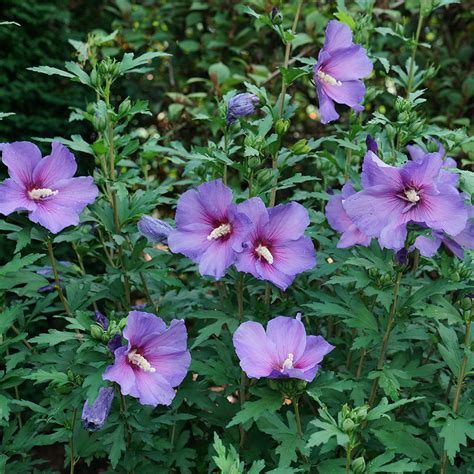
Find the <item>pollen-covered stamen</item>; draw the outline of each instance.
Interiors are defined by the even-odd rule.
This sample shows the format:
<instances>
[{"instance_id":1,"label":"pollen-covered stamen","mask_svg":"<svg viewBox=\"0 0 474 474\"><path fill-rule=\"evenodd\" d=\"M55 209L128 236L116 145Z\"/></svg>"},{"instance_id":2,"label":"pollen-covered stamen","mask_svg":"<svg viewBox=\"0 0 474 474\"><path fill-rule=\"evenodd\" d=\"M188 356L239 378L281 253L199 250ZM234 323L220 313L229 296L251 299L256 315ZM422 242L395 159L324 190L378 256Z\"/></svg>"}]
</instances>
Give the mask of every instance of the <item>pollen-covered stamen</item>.
<instances>
[{"instance_id":1,"label":"pollen-covered stamen","mask_svg":"<svg viewBox=\"0 0 474 474\"><path fill-rule=\"evenodd\" d=\"M227 235L231 233L232 228L230 224L228 223L224 223L226 224L222 224L216 228L207 236L207 240L213 240L218 239Z\"/></svg>"},{"instance_id":2,"label":"pollen-covered stamen","mask_svg":"<svg viewBox=\"0 0 474 474\"><path fill-rule=\"evenodd\" d=\"M318 78L322 81L330 85L341 86L342 82L336 79L332 76L320 70L318 70L317 75Z\"/></svg>"},{"instance_id":3,"label":"pollen-covered stamen","mask_svg":"<svg viewBox=\"0 0 474 474\"><path fill-rule=\"evenodd\" d=\"M420 197L415 189L409 189L405 191L405 195L407 200L414 204L418 202L420 199Z\"/></svg>"},{"instance_id":4,"label":"pollen-covered stamen","mask_svg":"<svg viewBox=\"0 0 474 474\"><path fill-rule=\"evenodd\" d=\"M157 369L153 368L146 358L139 354L138 354L136 350L133 350L128 353L128 358L129 362L135 365L136 365L144 371L147 372L155 372L156 370Z\"/></svg>"},{"instance_id":5,"label":"pollen-covered stamen","mask_svg":"<svg viewBox=\"0 0 474 474\"><path fill-rule=\"evenodd\" d=\"M273 264L274 259L273 256L270 251L267 247L260 244L259 244L257 248L255 250L256 254L261 258L264 258L269 264Z\"/></svg>"},{"instance_id":6,"label":"pollen-covered stamen","mask_svg":"<svg viewBox=\"0 0 474 474\"><path fill-rule=\"evenodd\" d=\"M48 188L39 188L37 189L33 189L29 191L28 192L29 197L34 200L40 200L54 196L58 194L58 190L52 190Z\"/></svg>"},{"instance_id":7,"label":"pollen-covered stamen","mask_svg":"<svg viewBox=\"0 0 474 474\"><path fill-rule=\"evenodd\" d=\"M289 353L286 359L283 363L282 367L281 372L283 372L286 370L293 369L293 367L294 355L291 353Z\"/></svg>"}]
</instances>

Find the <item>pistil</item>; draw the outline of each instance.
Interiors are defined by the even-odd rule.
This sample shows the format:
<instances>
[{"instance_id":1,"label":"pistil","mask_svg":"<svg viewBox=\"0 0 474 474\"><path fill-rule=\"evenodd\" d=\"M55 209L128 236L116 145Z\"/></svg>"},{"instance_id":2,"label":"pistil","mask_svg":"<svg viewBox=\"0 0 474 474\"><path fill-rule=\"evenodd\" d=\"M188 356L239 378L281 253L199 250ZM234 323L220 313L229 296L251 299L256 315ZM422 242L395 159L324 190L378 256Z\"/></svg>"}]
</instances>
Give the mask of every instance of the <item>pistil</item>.
<instances>
[{"instance_id":1,"label":"pistil","mask_svg":"<svg viewBox=\"0 0 474 474\"><path fill-rule=\"evenodd\" d=\"M216 228L207 236L207 240L215 240L230 234L232 229L230 223L226 223L221 225Z\"/></svg>"},{"instance_id":2,"label":"pistil","mask_svg":"<svg viewBox=\"0 0 474 474\"><path fill-rule=\"evenodd\" d=\"M48 188L40 188L36 189L33 189L29 191L28 192L29 197L34 200L40 200L57 195L58 191L56 190L54 191Z\"/></svg>"},{"instance_id":3,"label":"pistil","mask_svg":"<svg viewBox=\"0 0 474 474\"><path fill-rule=\"evenodd\" d=\"M146 358L139 354L138 354L136 350L133 350L128 353L128 358L129 362L140 367L143 371L147 372L151 372L151 373L156 371L147 360Z\"/></svg>"},{"instance_id":4,"label":"pistil","mask_svg":"<svg viewBox=\"0 0 474 474\"><path fill-rule=\"evenodd\" d=\"M256 254L261 258L265 259L269 264L273 264L274 259L273 256L268 248L259 244L257 248L255 250Z\"/></svg>"},{"instance_id":5,"label":"pistil","mask_svg":"<svg viewBox=\"0 0 474 474\"><path fill-rule=\"evenodd\" d=\"M332 76L320 70L317 73L317 77L322 81L330 85L337 86L341 86L342 82L336 79Z\"/></svg>"}]
</instances>

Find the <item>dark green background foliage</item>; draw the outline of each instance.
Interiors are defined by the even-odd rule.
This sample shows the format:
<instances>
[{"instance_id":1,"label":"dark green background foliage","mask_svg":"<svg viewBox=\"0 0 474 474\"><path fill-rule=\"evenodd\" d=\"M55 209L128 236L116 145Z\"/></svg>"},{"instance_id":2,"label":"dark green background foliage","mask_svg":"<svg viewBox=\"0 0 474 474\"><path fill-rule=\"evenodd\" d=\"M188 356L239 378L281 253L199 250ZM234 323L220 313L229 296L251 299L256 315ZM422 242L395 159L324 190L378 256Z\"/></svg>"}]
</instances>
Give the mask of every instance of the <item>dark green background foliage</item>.
<instances>
[{"instance_id":1,"label":"dark green background foliage","mask_svg":"<svg viewBox=\"0 0 474 474\"><path fill-rule=\"evenodd\" d=\"M60 281L71 311L68 315L55 291L37 291L50 282L36 271L49 263L45 232L19 212L0 220L0 473L70 472L72 451L76 472L127 472L320 473L433 472L472 473L474 462L473 357L470 334L473 290L472 251L461 262L444 248L434 258L419 258L413 253L402 268L394 262L393 253L379 248L375 240L369 248L337 249L338 234L328 226L324 213L329 188L339 189L349 177L358 185L367 134L374 136L386 163L401 164L406 160L405 146L414 142L430 148L429 136L440 141L462 170L460 189L470 196L474 187L472 125L474 81L471 73L473 20L469 3L441 0L304 2L293 43L289 71L282 70L289 90L283 116L291 122L287 132L276 134L284 48L268 16L274 5L281 7L283 30L291 29L298 2L255 1L51 0L40 1L0 0L0 20L19 23L0 25L0 113L0 134L0 141L33 140L47 153L51 139L58 138L75 152L81 174L91 174L102 191L98 201L84 212L82 225L64 230L53 239L56 258L74 265L59 265ZM299 398L303 434L299 435L292 404L264 380L248 382L247 399L240 403L241 372L232 345L232 334L239 325L237 303L238 274L232 269L220 283L200 277L190 260L147 242L137 231L137 222L144 214L172 220L177 199L186 190L222 175L225 164L237 202L257 194L268 203L270 191L278 177L277 202L299 201L310 211L309 232L317 250L318 266L299 276L285 293L245 275L243 319L266 323L271 317L303 313L307 334L321 334L337 348L325 358L320 373ZM85 398L94 399L102 382L102 371L113 361L106 344L115 329L123 327L130 305L142 305L167 321L180 317L186 320L193 363L171 407L144 407L128 396L125 407L116 395L107 424L95 434L82 429L79 418ZM366 81L365 111L357 116L341 106L341 120L328 126L320 123L308 58L317 58L328 20L337 18L353 28L355 42L366 46L375 71ZM223 139L225 104L234 91L258 93L262 107L253 116L236 124L228 147ZM396 319L383 368L376 369L392 308ZM105 333L93 323L94 309L100 309L113 323ZM114 177L101 165L112 156L116 165ZM375 378L379 387L372 406L367 407ZM415 56L413 83L409 84L411 54ZM240 425L246 432L245 447L240 449ZM415 40L420 11L423 15L419 41ZM100 89L112 76L111 95ZM397 304L393 303L398 274L401 278ZM272 156L278 156L278 171L272 170Z\"/></svg>"}]
</instances>

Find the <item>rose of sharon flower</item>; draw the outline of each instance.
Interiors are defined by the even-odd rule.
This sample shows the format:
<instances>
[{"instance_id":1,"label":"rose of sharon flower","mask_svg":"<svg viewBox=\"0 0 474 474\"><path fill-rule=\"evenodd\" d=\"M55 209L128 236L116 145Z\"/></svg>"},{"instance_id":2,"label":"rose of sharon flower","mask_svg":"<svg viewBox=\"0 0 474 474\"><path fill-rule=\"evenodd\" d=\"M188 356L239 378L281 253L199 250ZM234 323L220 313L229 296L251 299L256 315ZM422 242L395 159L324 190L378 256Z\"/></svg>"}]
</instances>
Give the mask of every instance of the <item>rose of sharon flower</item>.
<instances>
[{"instance_id":1,"label":"rose of sharon flower","mask_svg":"<svg viewBox=\"0 0 474 474\"><path fill-rule=\"evenodd\" d=\"M371 238L363 233L354 223L348 215L343 206L344 200L356 193L351 182L348 182L343 186L341 194L334 195L330 198L326 207L326 215L329 225L335 230L342 234L337 246L339 248L347 248L356 245L369 246L371 241Z\"/></svg>"},{"instance_id":2,"label":"rose of sharon flower","mask_svg":"<svg viewBox=\"0 0 474 474\"><path fill-rule=\"evenodd\" d=\"M336 111L334 102L347 105L359 113L364 109L361 103L365 94L365 85L360 79L368 76L372 72L373 66L367 55L366 51L363 47L353 44L351 29L346 25L338 21L334 20L328 23L324 46L319 52L318 61L313 69L319 102L321 122L325 124L338 119L339 115Z\"/></svg>"},{"instance_id":3,"label":"rose of sharon flower","mask_svg":"<svg viewBox=\"0 0 474 474\"><path fill-rule=\"evenodd\" d=\"M242 117L248 116L253 114L255 110L255 106L259 103L259 98L255 94L249 93L240 93L231 98L228 103L227 108L226 120L228 125L232 124L237 118Z\"/></svg>"},{"instance_id":4,"label":"rose of sharon flower","mask_svg":"<svg viewBox=\"0 0 474 474\"><path fill-rule=\"evenodd\" d=\"M242 244L251 229L250 219L240 211L232 202L232 191L219 180L215 180L201 185L197 188L185 192L178 201L176 213L176 229L172 230L168 237L168 243L170 250L174 253L182 253L193 261L199 264L200 275L210 275L217 279L223 277L227 268L233 264L237 253L242 251Z\"/></svg>"},{"instance_id":5,"label":"rose of sharon flower","mask_svg":"<svg viewBox=\"0 0 474 474\"><path fill-rule=\"evenodd\" d=\"M3 163L7 166L10 178L0 184L0 214L8 215L16 211L28 211L28 218L33 222L38 223L55 234L67 227L79 224L79 216L86 206L94 202L98 194L98 189L95 185L92 177L73 177L76 172L77 167L74 156L65 146L57 142L53 142L51 154L43 158L38 147L29 142L0 143Z\"/></svg>"},{"instance_id":6,"label":"rose of sharon flower","mask_svg":"<svg viewBox=\"0 0 474 474\"><path fill-rule=\"evenodd\" d=\"M173 388L179 385L186 376L192 358L187 348L187 331L183 320L172 320L168 329L161 318L149 313L133 311L129 313L126 326L123 332L123 337L128 341L128 345L115 350L115 363L107 368L102 376L104 380L116 382L120 385L122 394L138 398L142 405L170 405L175 396Z\"/></svg>"},{"instance_id":7,"label":"rose of sharon flower","mask_svg":"<svg viewBox=\"0 0 474 474\"><path fill-rule=\"evenodd\" d=\"M81 420L85 429L91 431L96 431L102 428L106 421L109 414L114 396L114 389L109 387L101 387L97 397L91 406L89 400L86 400L84 404Z\"/></svg>"},{"instance_id":8,"label":"rose of sharon flower","mask_svg":"<svg viewBox=\"0 0 474 474\"><path fill-rule=\"evenodd\" d=\"M438 153L429 153L414 161L409 161L401 167L388 166L369 150L364 159L362 181L363 190L345 199L343 206L350 218L362 232L369 236L378 238L381 247L398 250L404 247L407 234L407 223L414 223L452 235L457 235L465 229L468 217L468 208L464 203L464 198L454 186L446 179L443 160Z\"/></svg>"},{"instance_id":9,"label":"rose of sharon flower","mask_svg":"<svg viewBox=\"0 0 474 474\"><path fill-rule=\"evenodd\" d=\"M301 205L294 202L267 209L260 198L252 198L238 205L238 209L249 217L253 224L253 229L244 245L244 250L237 255L236 267L238 271L250 273L255 277L262 280L267 280L284 290L292 283L297 274L313 268L316 264L316 258L313 244L310 238L303 234L309 223L308 211Z\"/></svg>"},{"instance_id":10,"label":"rose of sharon flower","mask_svg":"<svg viewBox=\"0 0 474 474\"><path fill-rule=\"evenodd\" d=\"M324 356L335 348L320 336L306 336L306 331L298 315L296 319L282 316L278 316L268 322L266 331L260 323L249 321L241 324L234 334L233 343L242 369L249 377L256 378L266 377L271 378L296 378L311 382L315 377Z\"/></svg>"}]
</instances>

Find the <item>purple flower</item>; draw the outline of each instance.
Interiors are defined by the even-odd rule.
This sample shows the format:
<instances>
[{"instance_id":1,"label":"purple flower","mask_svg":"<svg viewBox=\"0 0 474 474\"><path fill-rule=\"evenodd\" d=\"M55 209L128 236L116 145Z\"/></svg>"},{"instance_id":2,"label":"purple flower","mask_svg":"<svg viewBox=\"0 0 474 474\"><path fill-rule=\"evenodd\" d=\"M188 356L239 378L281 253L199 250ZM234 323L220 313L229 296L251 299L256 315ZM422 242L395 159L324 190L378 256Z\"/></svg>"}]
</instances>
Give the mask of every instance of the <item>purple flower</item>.
<instances>
[{"instance_id":1,"label":"purple flower","mask_svg":"<svg viewBox=\"0 0 474 474\"><path fill-rule=\"evenodd\" d=\"M326 217L330 226L335 230L342 234L337 246L339 248L347 248L356 245L369 246L372 238L362 232L354 223L348 215L343 206L343 202L349 197L356 193L351 182L348 182L343 186L341 194L334 195L330 198L326 207Z\"/></svg>"},{"instance_id":2,"label":"purple flower","mask_svg":"<svg viewBox=\"0 0 474 474\"><path fill-rule=\"evenodd\" d=\"M102 428L105 423L109 413L114 396L114 389L109 387L101 387L97 397L92 405L86 400L83 408L81 420L85 429L91 431L96 431Z\"/></svg>"},{"instance_id":3,"label":"purple flower","mask_svg":"<svg viewBox=\"0 0 474 474\"><path fill-rule=\"evenodd\" d=\"M94 320L106 331L108 330L109 324L108 318L103 314L101 312L97 310L96 312L95 310Z\"/></svg>"},{"instance_id":4,"label":"purple flower","mask_svg":"<svg viewBox=\"0 0 474 474\"><path fill-rule=\"evenodd\" d=\"M133 311L128 314L127 323L123 333L124 338L128 341L128 345L115 350L115 363L107 368L103 375L103 379L116 382L120 385L122 394L138 398L142 405L170 405L175 395L173 388L179 385L186 375L192 358L187 348L187 331L183 320L173 320L168 328L161 318L149 313Z\"/></svg>"},{"instance_id":5,"label":"purple flower","mask_svg":"<svg viewBox=\"0 0 474 474\"><path fill-rule=\"evenodd\" d=\"M239 211L244 212L251 220L253 224L253 229L244 245L244 250L237 255L236 267L238 271L250 273L258 279L270 281L278 287L284 290L292 283L297 274L313 268L316 264L316 258L313 243L309 237L304 236L304 232L309 224L309 218L307 210L301 205L294 202L284 205L279 205L273 208L267 209L260 198L252 198L238 205Z\"/></svg>"},{"instance_id":6,"label":"purple flower","mask_svg":"<svg viewBox=\"0 0 474 474\"><path fill-rule=\"evenodd\" d=\"M150 242L155 243L159 243L166 244L167 242L168 236L173 229L171 225L159 219L154 218L150 216L143 216L138 223L138 229L140 234L147 238Z\"/></svg>"},{"instance_id":7,"label":"purple flower","mask_svg":"<svg viewBox=\"0 0 474 474\"><path fill-rule=\"evenodd\" d=\"M219 180L215 180L201 185L196 189L185 192L178 201L176 215L176 229L172 230L168 237L168 244L172 253L182 253L193 261L199 264L200 275L210 275L217 279L223 277L227 268L234 263L237 253L242 251L242 244L251 229L251 224L247 216L238 211L237 205L232 204L232 191Z\"/></svg>"},{"instance_id":8,"label":"purple flower","mask_svg":"<svg viewBox=\"0 0 474 474\"><path fill-rule=\"evenodd\" d=\"M255 107L259 102L259 98L255 94L249 93L240 93L231 98L228 103L227 108L227 116L226 114L227 125L232 124L237 118L242 117L248 116L254 113Z\"/></svg>"},{"instance_id":9,"label":"purple flower","mask_svg":"<svg viewBox=\"0 0 474 474\"><path fill-rule=\"evenodd\" d=\"M41 153L37 146L29 142L0 143L3 163L7 166L10 178L0 184L0 214L8 215L16 211L28 211L28 217L33 222L38 223L55 234L67 227L79 224L79 216L86 206L94 202L98 194L98 189L93 182L93 177L73 177L77 170L77 166L73 154L63 145L57 142L53 142L51 155L42 158Z\"/></svg>"},{"instance_id":10,"label":"purple flower","mask_svg":"<svg viewBox=\"0 0 474 474\"><path fill-rule=\"evenodd\" d=\"M352 43L352 32L348 26L338 21L334 20L328 23L324 45L319 53L318 60L313 70L319 101L321 122L325 124L338 119L339 115L336 111L334 102L347 105L357 112L364 110L361 104L365 94L365 85L360 79L366 77L371 73L373 66L367 55L366 50L362 47Z\"/></svg>"},{"instance_id":11,"label":"purple flower","mask_svg":"<svg viewBox=\"0 0 474 474\"><path fill-rule=\"evenodd\" d=\"M234 334L233 343L242 369L249 377L256 378L266 377L271 378L296 378L311 382L315 377L324 356L335 348L320 336L306 336L306 331L299 317L293 318L278 316L268 322L266 331L260 323L249 321L241 324Z\"/></svg>"},{"instance_id":12,"label":"purple flower","mask_svg":"<svg viewBox=\"0 0 474 474\"><path fill-rule=\"evenodd\" d=\"M415 240L414 245L410 247L410 251L414 250L415 248L419 250L421 255L428 257L434 256L438 250L441 244L445 245L452 253L460 259L464 259L464 249L474 249L474 206L469 206L468 210L470 219L468 221L464 230L455 236L451 236L440 231L433 230L430 236L418 236Z\"/></svg>"},{"instance_id":13,"label":"purple flower","mask_svg":"<svg viewBox=\"0 0 474 474\"><path fill-rule=\"evenodd\" d=\"M362 179L363 190L344 200L343 206L350 218L362 232L371 237L377 237L381 246L395 250L401 249L405 244L408 223L413 223L453 235L461 233L466 227L468 216L468 209L461 194L446 178L442 159L438 153L431 153L410 161L399 168L387 165L372 152L368 152L365 157L363 166Z\"/></svg>"}]
</instances>

